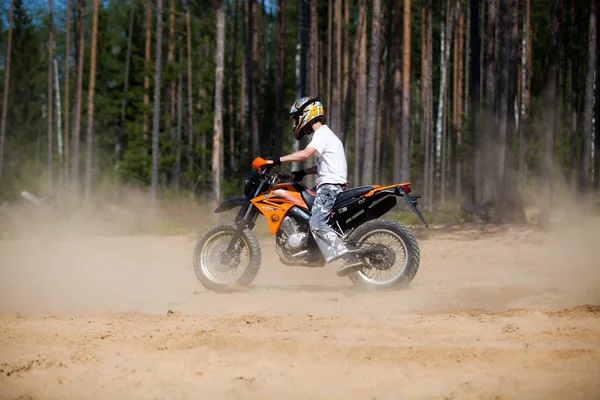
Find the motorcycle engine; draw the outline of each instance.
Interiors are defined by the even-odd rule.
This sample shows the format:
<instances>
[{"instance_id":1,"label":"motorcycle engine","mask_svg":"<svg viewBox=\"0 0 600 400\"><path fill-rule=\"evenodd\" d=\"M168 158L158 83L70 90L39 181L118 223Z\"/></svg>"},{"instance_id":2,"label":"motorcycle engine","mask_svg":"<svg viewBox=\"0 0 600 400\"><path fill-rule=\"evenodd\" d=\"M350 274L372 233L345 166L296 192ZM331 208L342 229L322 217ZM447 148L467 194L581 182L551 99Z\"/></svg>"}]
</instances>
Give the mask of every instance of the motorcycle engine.
<instances>
[{"instance_id":1,"label":"motorcycle engine","mask_svg":"<svg viewBox=\"0 0 600 400\"><path fill-rule=\"evenodd\" d=\"M294 218L287 216L282 220L280 227L283 234L280 238L280 244L284 246L287 251L294 252L305 248L307 244L308 234L307 228L302 229L302 228Z\"/></svg>"}]
</instances>

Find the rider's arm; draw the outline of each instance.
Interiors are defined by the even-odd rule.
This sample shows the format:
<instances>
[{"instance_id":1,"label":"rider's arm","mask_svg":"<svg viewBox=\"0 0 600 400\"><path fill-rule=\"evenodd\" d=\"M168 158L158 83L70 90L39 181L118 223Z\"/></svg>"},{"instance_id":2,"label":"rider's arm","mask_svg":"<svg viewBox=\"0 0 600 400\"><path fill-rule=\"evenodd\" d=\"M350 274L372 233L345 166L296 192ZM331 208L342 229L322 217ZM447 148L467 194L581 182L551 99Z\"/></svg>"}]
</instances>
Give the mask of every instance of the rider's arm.
<instances>
[{"instance_id":1,"label":"rider's arm","mask_svg":"<svg viewBox=\"0 0 600 400\"><path fill-rule=\"evenodd\" d=\"M282 157L281 156L280 161L281 163L286 162L292 162L303 161L311 157L316 150L312 147L308 147L304 149L290 154Z\"/></svg>"}]
</instances>

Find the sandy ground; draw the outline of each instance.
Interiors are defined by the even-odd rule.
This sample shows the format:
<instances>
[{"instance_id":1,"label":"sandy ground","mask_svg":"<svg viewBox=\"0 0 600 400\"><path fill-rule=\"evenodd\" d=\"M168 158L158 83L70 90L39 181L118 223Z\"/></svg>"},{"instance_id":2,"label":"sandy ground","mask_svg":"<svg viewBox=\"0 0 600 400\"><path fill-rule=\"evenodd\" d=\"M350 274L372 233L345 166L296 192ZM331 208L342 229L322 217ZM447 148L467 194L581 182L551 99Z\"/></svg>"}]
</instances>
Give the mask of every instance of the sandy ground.
<instances>
[{"instance_id":1,"label":"sandy ground","mask_svg":"<svg viewBox=\"0 0 600 400\"><path fill-rule=\"evenodd\" d=\"M559 233L541 233L521 228L495 229L481 225L458 231L421 232L418 236L422 254L420 270L409 288L385 293L366 293L355 290L348 279L335 276L335 264L319 270L286 267L277 262L271 241L263 241L263 266L250 290L226 295L207 292L197 281L190 266L194 242L191 237L28 237L17 241L0 243L0 399L197 399L201 398L256 399L336 398L343 399L600 399L600 219L594 218L581 225L564 227Z\"/></svg>"}]
</instances>

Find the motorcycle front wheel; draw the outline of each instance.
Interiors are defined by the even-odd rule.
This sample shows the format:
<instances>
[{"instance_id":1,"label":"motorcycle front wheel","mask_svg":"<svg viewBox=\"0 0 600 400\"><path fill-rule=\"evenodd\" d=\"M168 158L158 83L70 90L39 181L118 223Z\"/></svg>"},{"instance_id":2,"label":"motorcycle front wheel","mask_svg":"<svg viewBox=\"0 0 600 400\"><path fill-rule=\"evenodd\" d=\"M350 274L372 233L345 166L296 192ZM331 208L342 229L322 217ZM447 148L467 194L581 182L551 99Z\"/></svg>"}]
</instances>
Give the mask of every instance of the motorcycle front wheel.
<instances>
[{"instance_id":1,"label":"motorcycle front wheel","mask_svg":"<svg viewBox=\"0 0 600 400\"><path fill-rule=\"evenodd\" d=\"M365 223L352 232L348 238L348 242L362 249L370 247L373 249L373 258L365 257L365 267L348 275L349 279L357 285L369 290L383 290L401 288L407 286L413 279L418 271L420 260L420 250L415 237L406 227L392 220L376 219Z\"/></svg>"},{"instance_id":2,"label":"motorcycle front wheel","mask_svg":"<svg viewBox=\"0 0 600 400\"><path fill-rule=\"evenodd\" d=\"M204 233L197 241L194 252L193 261L194 272L202 285L208 289L217 292L229 292L239 290L239 288L249 286L258 273L261 262L261 251L259 242L253 232L245 228L235 244L233 257L224 256L237 228L232 222L214 226Z\"/></svg>"}]
</instances>

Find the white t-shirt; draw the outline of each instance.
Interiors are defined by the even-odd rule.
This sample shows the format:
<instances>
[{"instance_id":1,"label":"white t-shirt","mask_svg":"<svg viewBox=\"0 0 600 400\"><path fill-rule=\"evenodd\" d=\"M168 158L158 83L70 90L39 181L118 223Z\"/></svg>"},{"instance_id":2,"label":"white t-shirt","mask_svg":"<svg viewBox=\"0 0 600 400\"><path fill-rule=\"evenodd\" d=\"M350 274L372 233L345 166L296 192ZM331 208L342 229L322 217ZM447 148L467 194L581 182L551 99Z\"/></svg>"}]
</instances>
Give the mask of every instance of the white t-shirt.
<instances>
[{"instance_id":1,"label":"white t-shirt","mask_svg":"<svg viewBox=\"0 0 600 400\"><path fill-rule=\"evenodd\" d=\"M315 149L318 158L317 167L317 175L316 185L327 183L338 183L345 184L347 181L347 164L343 144L328 126L324 124L314 132L312 141L307 146Z\"/></svg>"}]
</instances>

